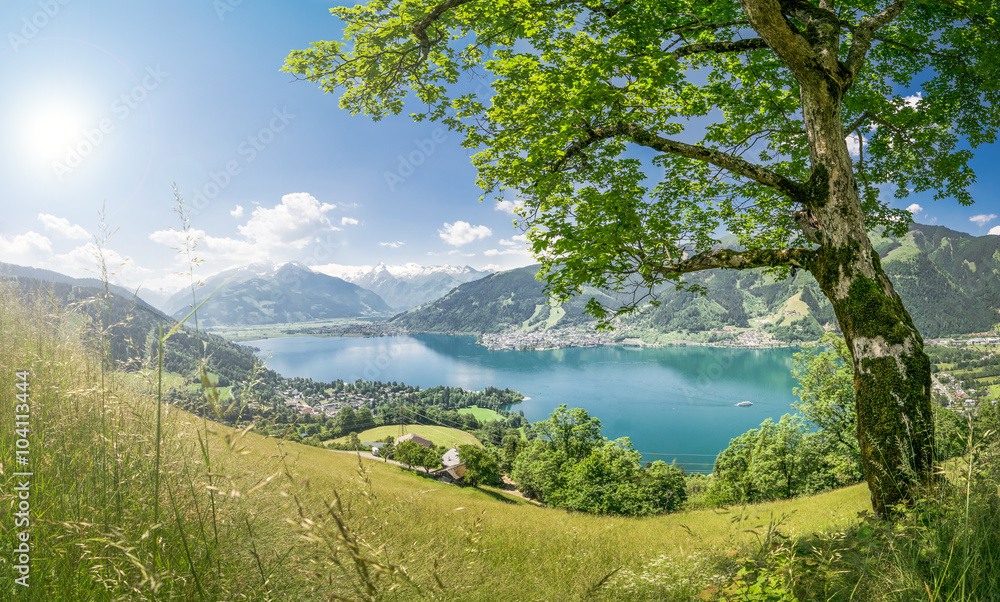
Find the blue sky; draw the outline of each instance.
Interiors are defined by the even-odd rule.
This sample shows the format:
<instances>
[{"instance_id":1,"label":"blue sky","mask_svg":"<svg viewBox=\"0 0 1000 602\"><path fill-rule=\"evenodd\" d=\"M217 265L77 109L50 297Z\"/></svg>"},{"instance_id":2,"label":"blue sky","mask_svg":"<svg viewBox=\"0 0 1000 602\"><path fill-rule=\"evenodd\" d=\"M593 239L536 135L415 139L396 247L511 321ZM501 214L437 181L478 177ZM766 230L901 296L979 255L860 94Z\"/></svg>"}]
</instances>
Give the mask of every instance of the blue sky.
<instances>
[{"instance_id":1,"label":"blue sky","mask_svg":"<svg viewBox=\"0 0 1000 602\"><path fill-rule=\"evenodd\" d=\"M509 213L491 202L479 202L474 171L459 136L431 123L413 123L408 117L388 118L376 124L337 108L337 97L279 71L288 52L322 39L340 39L341 24L327 12L331 2L307 0L290 3L227 0L169 3L68 0L7 1L0 7L0 109L4 143L0 151L0 190L5 218L0 221L0 261L47 268L78 276L91 275L96 263L90 250L103 204L112 235L107 253L121 283L156 290L182 285L174 273L187 267L171 247L177 244L172 181L195 211L192 226L204 237L196 254L204 260L201 275L257 260L298 260L310 265L400 263L470 265L477 268L510 268L531 263ZM979 176L973 208L914 195L901 205L919 204L916 219L983 236L999 223L997 148L980 149L975 162Z\"/></svg>"}]
</instances>

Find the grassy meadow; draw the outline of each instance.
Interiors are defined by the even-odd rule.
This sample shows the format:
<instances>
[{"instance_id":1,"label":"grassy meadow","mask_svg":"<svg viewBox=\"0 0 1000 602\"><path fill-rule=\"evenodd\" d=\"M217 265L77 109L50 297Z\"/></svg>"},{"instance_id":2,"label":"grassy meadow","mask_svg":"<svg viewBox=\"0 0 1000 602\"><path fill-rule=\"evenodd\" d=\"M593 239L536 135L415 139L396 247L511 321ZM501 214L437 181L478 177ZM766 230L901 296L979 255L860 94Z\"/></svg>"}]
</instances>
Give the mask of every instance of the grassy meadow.
<instances>
[{"instance_id":1,"label":"grassy meadow","mask_svg":"<svg viewBox=\"0 0 1000 602\"><path fill-rule=\"evenodd\" d=\"M461 430L437 425L427 425L409 424L402 427L403 434L413 433L427 439L436 445L442 445L448 447L456 447L463 444L482 446L479 440L471 434ZM358 433L358 438L363 442L374 442L382 440L389 436L396 437L401 436L399 425L377 427ZM349 443L350 437L346 436L331 440L329 443L335 443L344 444Z\"/></svg>"},{"instance_id":2,"label":"grassy meadow","mask_svg":"<svg viewBox=\"0 0 1000 602\"><path fill-rule=\"evenodd\" d=\"M869 507L867 487L862 484L812 497L719 511L703 510L639 519L591 515L540 507L496 489L448 486L399 467L256 434L251 425L232 429L157 402L158 371L141 378L114 371L84 339L80 326L44 302L25 302L0 285L0 449L0 549L0 590L24 600L725 600L980 600L996 581L999 543L995 475L980 478L980 459L955 467L954 496L948 504L931 502L893 526L863 517ZM30 397L30 526L16 525L15 417L18 374L26 372ZM11 585L19 575L10 552L26 530L31 542L29 586Z\"/></svg>"},{"instance_id":3,"label":"grassy meadow","mask_svg":"<svg viewBox=\"0 0 1000 602\"><path fill-rule=\"evenodd\" d=\"M497 412L488 408L482 408L474 405L469 407L458 409L459 414L472 414L478 421L482 423L504 419L504 417Z\"/></svg>"}]
</instances>

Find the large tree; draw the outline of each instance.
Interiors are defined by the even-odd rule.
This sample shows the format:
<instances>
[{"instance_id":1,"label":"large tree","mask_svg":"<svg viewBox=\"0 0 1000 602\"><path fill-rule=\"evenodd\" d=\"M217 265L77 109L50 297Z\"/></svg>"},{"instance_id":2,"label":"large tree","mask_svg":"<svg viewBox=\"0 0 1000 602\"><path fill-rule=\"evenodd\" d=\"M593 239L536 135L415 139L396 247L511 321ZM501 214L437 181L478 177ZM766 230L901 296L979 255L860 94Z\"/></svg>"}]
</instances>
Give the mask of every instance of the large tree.
<instances>
[{"instance_id":1,"label":"large tree","mask_svg":"<svg viewBox=\"0 0 1000 602\"><path fill-rule=\"evenodd\" d=\"M522 202L518 212L552 294L564 299L591 285L624 293L620 308L590 303L592 313L605 322L647 303L663 283L685 287L684 274L711 268L809 270L832 303L851 353L855 377L859 448L875 511L882 515L933 477L929 363L920 337L871 246L866 231L881 224L899 234L908 227L910 215L889 205L884 190L900 198L915 190L971 204L971 149L994 140L1000 117L993 100L1000 78L1000 46L995 24L1000 12L993 0L444 0L373 0L365 5L331 9L346 24L343 41L317 42L288 56L285 69L341 95L341 107L376 118L402 112L411 98L415 119L435 119L464 134L486 196ZM716 234L725 230L738 236L735 248L719 248Z\"/></svg>"}]
</instances>

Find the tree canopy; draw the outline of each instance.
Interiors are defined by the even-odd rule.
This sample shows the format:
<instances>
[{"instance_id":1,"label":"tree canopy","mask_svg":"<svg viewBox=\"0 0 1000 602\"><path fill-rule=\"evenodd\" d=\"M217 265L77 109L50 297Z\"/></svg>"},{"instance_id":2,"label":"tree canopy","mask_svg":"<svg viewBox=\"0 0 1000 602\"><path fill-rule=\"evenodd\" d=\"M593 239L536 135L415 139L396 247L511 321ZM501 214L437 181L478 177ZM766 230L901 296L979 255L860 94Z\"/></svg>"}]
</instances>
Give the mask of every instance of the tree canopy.
<instances>
[{"instance_id":1,"label":"tree canopy","mask_svg":"<svg viewBox=\"0 0 1000 602\"><path fill-rule=\"evenodd\" d=\"M552 294L565 300L589 285L617 293L614 305L590 299L587 310L607 325L614 317L656 302L657 286L685 287L684 274L711 268L809 270L830 301L850 351L855 384L860 458L876 512L885 515L898 503L918 499L917 488L933 482L933 413L930 402L930 368L921 338L872 247L866 231L879 224L898 235L906 231L912 216L891 203L916 191L971 204L972 149L995 141L1000 113L994 100L1000 81L1000 5L964 0L497 0L444 0L374 0L363 5L330 9L346 23L343 41L323 41L289 54L284 69L339 93L341 107L377 119L409 109L414 119L434 119L463 134L486 198L517 200L519 217ZM718 248L723 230L736 235L734 248Z\"/></svg>"},{"instance_id":2,"label":"tree canopy","mask_svg":"<svg viewBox=\"0 0 1000 602\"><path fill-rule=\"evenodd\" d=\"M346 23L345 41L323 41L289 55L285 69L341 93L341 107L379 119L412 108L414 118L439 120L464 134L486 195L523 200L519 214L556 292L570 296L588 282L602 287L645 290L692 270L745 263L790 267L796 255L714 254L719 229L735 233L745 249L800 248L812 242L793 217L822 186L803 112L800 86L822 76L843 92L839 105L844 135L852 137L866 228L880 224L904 232L911 215L891 206L883 190L898 198L923 190L971 204L971 148L994 141L1000 112L991 98L1000 83L996 3L928 0L868 0L564 1L548 2L450 0L436 4L413 0L380 0L330 11Z\"/></svg>"}]
</instances>

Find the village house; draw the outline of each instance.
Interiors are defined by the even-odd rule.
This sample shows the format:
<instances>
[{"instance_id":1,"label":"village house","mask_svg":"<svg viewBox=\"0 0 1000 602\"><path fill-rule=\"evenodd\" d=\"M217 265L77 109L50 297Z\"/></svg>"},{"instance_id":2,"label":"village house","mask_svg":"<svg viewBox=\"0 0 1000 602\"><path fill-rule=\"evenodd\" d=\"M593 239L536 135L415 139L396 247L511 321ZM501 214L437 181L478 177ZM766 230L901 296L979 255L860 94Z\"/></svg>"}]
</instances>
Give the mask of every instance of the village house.
<instances>
[{"instance_id":1,"label":"village house","mask_svg":"<svg viewBox=\"0 0 1000 602\"><path fill-rule=\"evenodd\" d=\"M461 460L458 450L453 447L446 452L442 458L442 468L430 473L440 482L455 484L461 482L466 473L466 466Z\"/></svg>"},{"instance_id":2,"label":"village house","mask_svg":"<svg viewBox=\"0 0 1000 602\"><path fill-rule=\"evenodd\" d=\"M432 442L414 433L409 433L395 439L394 445L398 446L400 444L407 441L411 441L426 448L430 448L433 446Z\"/></svg>"}]
</instances>

